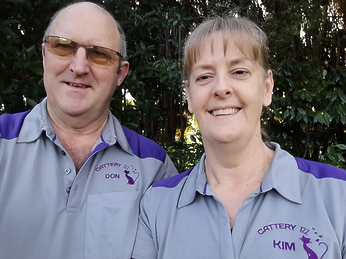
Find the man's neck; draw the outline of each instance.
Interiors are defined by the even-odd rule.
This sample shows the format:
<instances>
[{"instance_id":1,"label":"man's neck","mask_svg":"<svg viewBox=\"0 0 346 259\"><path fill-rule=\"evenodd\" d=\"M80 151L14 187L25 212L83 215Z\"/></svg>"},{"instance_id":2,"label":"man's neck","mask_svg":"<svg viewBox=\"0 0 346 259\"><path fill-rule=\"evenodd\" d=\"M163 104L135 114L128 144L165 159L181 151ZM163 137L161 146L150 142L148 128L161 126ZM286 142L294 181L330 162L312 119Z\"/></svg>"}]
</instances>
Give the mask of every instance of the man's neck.
<instances>
[{"instance_id":1,"label":"man's neck","mask_svg":"<svg viewBox=\"0 0 346 259\"><path fill-rule=\"evenodd\" d=\"M93 147L98 139L99 139L108 120L108 116L103 118L101 117L94 121L87 124L85 122L81 122L79 118L70 118L66 121L58 119L57 117L52 116L48 113L49 118L52 126L57 137L60 141L62 145L73 160L77 173L91 152Z\"/></svg>"}]
</instances>

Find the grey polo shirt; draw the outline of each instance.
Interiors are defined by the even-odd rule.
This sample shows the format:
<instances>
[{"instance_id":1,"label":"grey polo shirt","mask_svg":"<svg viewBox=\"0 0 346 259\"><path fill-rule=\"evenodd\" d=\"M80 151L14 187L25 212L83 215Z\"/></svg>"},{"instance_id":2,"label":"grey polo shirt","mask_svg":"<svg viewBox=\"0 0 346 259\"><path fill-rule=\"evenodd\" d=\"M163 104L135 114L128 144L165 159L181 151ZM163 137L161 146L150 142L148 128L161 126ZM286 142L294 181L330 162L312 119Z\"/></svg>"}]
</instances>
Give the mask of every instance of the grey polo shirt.
<instances>
[{"instance_id":1,"label":"grey polo shirt","mask_svg":"<svg viewBox=\"0 0 346 259\"><path fill-rule=\"evenodd\" d=\"M72 259L84 258L88 259L127 258L131 256L138 221L139 201L142 195L151 184L159 179L177 174L175 167L162 148L155 143L120 125L117 119L111 114L100 138L95 145L91 153L77 175L72 160L55 135L46 113L46 99L30 112L0 116L0 259Z\"/></svg>"},{"instance_id":2,"label":"grey polo shirt","mask_svg":"<svg viewBox=\"0 0 346 259\"><path fill-rule=\"evenodd\" d=\"M344 170L328 165L295 158L273 143L275 151L275 157L259 188L245 200L237 215L233 230L231 230L228 215L224 206L215 195L207 183L204 171L204 155L201 160L193 169L171 178L158 181L147 192L144 196L141 203L140 222L132 258L139 259L159 258L164 259L248 259L252 258L261 259L308 259L335 259L346 258L345 246L346 242L346 174Z\"/></svg>"}]
</instances>

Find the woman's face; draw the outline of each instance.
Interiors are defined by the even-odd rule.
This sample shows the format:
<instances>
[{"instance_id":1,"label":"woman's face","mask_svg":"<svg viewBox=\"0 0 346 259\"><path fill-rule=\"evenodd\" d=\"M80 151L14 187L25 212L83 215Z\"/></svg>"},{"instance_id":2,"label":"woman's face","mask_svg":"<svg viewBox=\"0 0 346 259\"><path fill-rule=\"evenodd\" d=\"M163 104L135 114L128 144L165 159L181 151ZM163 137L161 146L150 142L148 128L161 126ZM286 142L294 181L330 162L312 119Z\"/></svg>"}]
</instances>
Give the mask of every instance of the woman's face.
<instances>
[{"instance_id":1,"label":"woman's face","mask_svg":"<svg viewBox=\"0 0 346 259\"><path fill-rule=\"evenodd\" d=\"M257 136L261 137L260 123L260 119L263 106L267 106L271 103L272 91L274 85L271 70L264 71L257 61L253 60L249 55L245 55L231 40L228 44L227 49L228 50L224 51L222 32L217 32L205 39L202 43L199 50L200 55L193 67L189 79L189 84L187 87L188 107L190 112L194 113L204 141L212 144L244 141L248 142Z\"/></svg>"}]
</instances>

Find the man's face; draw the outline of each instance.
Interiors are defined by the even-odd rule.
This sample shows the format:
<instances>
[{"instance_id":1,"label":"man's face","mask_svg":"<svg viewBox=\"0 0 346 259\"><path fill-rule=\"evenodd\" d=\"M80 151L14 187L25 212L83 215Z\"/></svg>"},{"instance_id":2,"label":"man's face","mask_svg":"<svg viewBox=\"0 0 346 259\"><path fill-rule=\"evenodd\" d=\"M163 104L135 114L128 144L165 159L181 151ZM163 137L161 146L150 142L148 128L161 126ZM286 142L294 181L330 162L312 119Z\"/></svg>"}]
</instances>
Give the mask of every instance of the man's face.
<instances>
[{"instance_id":1,"label":"man's face","mask_svg":"<svg viewBox=\"0 0 346 259\"><path fill-rule=\"evenodd\" d=\"M108 113L109 105L112 96L117 86L121 84L127 73L128 69L128 62L123 62L118 74L119 65L119 61L109 66L92 64L88 61L85 48L80 46L73 57L62 57L48 52L43 45L44 82L48 100L47 105L48 112L52 116L63 118L65 116L86 118L89 120L96 119ZM48 34L63 37L87 45L96 45L105 47L119 51L119 35L115 22L109 15L89 4L81 3L70 7L61 12L53 24Z\"/></svg>"}]
</instances>

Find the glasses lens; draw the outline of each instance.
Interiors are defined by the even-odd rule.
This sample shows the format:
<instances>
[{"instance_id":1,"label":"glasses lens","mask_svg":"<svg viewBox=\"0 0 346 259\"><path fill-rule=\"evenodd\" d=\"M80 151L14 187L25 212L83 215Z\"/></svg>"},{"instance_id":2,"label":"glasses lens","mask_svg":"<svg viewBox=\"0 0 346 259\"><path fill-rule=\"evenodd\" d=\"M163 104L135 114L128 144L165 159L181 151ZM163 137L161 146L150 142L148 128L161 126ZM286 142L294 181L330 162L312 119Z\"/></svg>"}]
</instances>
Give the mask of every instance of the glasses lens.
<instances>
[{"instance_id":1,"label":"glasses lens","mask_svg":"<svg viewBox=\"0 0 346 259\"><path fill-rule=\"evenodd\" d=\"M114 64L115 60L116 60L116 56L115 52L109 49L103 47L95 46L88 46L87 48L88 58L93 62L96 64L103 65L110 65Z\"/></svg>"},{"instance_id":2,"label":"glasses lens","mask_svg":"<svg viewBox=\"0 0 346 259\"><path fill-rule=\"evenodd\" d=\"M117 59L117 55L121 58L121 54L113 50L103 47L90 45L86 45L80 44L74 41L56 36L47 36L46 41L47 50L51 53L59 56L66 57L72 57L75 53L78 47L83 47L86 49L87 55L89 62L100 65L110 66L115 63Z\"/></svg>"},{"instance_id":3,"label":"glasses lens","mask_svg":"<svg viewBox=\"0 0 346 259\"><path fill-rule=\"evenodd\" d=\"M47 50L52 53L59 56L72 56L74 53L78 44L75 42L64 38L56 37L49 36L48 38L47 36Z\"/></svg>"}]
</instances>

